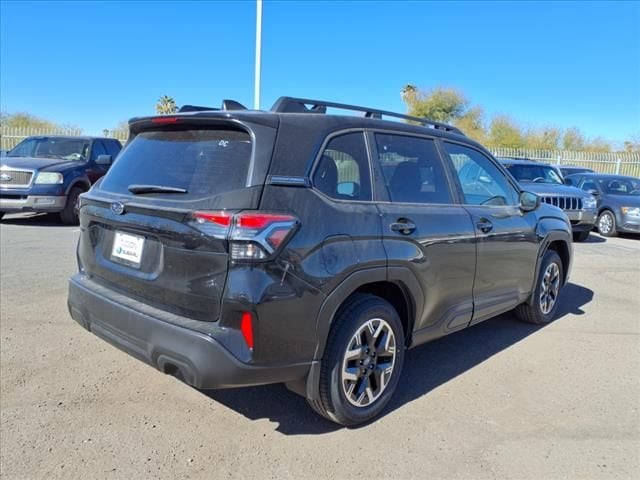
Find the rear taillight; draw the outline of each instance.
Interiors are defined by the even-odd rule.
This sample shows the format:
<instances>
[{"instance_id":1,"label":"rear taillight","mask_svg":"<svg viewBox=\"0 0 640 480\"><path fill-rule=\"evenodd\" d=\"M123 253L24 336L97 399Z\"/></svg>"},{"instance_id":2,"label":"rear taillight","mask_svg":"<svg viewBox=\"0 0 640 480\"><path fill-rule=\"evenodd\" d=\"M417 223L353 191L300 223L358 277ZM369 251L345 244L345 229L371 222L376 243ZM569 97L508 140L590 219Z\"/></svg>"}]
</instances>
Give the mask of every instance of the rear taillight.
<instances>
[{"instance_id":1,"label":"rear taillight","mask_svg":"<svg viewBox=\"0 0 640 480\"><path fill-rule=\"evenodd\" d=\"M233 214L223 211L197 211L192 214L190 224L206 235L222 239L228 239L230 246L230 255L233 260L266 260L272 258L277 251L290 239L299 225L298 219L292 215L251 211Z\"/></svg>"}]
</instances>

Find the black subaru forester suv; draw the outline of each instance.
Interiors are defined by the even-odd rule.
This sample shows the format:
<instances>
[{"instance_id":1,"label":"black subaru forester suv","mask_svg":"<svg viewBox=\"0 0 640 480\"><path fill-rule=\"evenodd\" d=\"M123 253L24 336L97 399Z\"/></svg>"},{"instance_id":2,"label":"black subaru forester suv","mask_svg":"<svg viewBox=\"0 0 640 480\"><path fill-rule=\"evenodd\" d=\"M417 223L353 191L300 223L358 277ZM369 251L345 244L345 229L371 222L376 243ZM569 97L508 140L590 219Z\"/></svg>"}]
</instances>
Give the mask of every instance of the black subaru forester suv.
<instances>
[{"instance_id":1,"label":"black subaru forester suv","mask_svg":"<svg viewBox=\"0 0 640 480\"><path fill-rule=\"evenodd\" d=\"M225 101L221 110L186 106L176 115L131 119L129 140L107 175L80 199L81 233L77 253L79 272L70 279L68 303L72 317L91 332L140 359L200 389L223 388L283 382L306 399L317 413L343 425L357 425L381 413L399 383L406 349L451 333L512 309L525 321L542 324L552 320L572 263L571 226L560 208L542 204L536 195L523 191L505 169L480 145L449 125L363 107L284 97L269 111L248 111L235 102ZM472 182L461 182L458 172L471 162L484 172ZM362 112L363 116L327 115L327 107ZM383 116L399 117L411 123L382 120Z\"/></svg>"}]
</instances>

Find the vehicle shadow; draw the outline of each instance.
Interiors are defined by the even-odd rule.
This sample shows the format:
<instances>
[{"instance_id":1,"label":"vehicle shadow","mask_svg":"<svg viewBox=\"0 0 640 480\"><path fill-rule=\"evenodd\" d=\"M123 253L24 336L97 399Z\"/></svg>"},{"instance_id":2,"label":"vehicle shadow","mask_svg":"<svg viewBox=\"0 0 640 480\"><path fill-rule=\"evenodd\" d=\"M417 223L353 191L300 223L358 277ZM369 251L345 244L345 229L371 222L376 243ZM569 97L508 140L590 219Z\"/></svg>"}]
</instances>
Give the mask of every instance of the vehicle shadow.
<instances>
[{"instance_id":1,"label":"vehicle shadow","mask_svg":"<svg viewBox=\"0 0 640 480\"><path fill-rule=\"evenodd\" d=\"M394 397L382 415L387 415L402 406L427 394L439 386L466 372L496 354L544 328L519 321L511 312L499 316L465 330L460 331L407 352L403 374ZM205 395L252 420L266 418L278 424L276 431L286 435L310 435L327 433L343 428L321 418L312 411L303 398L289 391L281 384L237 389L200 391ZM593 290L569 282L563 291L555 323L569 314L578 315L584 314L582 307L593 299Z\"/></svg>"},{"instance_id":2,"label":"vehicle shadow","mask_svg":"<svg viewBox=\"0 0 640 480\"><path fill-rule=\"evenodd\" d=\"M607 239L604 237L591 233L587 239L578 243L606 243Z\"/></svg>"},{"instance_id":3,"label":"vehicle shadow","mask_svg":"<svg viewBox=\"0 0 640 480\"><path fill-rule=\"evenodd\" d=\"M7 214L0 222L7 225L37 226L42 227L56 226L61 227L73 227L77 228L77 226L69 225L64 225L61 221L59 215L54 213L26 213L21 214Z\"/></svg>"},{"instance_id":4,"label":"vehicle shadow","mask_svg":"<svg viewBox=\"0 0 640 480\"><path fill-rule=\"evenodd\" d=\"M625 233L621 232L618 234L619 238L637 240L635 241L640 240L640 234L629 233Z\"/></svg>"}]
</instances>

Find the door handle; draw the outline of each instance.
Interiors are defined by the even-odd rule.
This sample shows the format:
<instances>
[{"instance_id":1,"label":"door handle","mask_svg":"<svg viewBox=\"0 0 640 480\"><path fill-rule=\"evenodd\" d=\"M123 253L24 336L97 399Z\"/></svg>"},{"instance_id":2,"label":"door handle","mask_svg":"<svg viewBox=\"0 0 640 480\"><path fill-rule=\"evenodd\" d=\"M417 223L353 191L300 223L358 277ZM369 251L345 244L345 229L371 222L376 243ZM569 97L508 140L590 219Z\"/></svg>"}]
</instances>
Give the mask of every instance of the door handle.
<instances>
[{"instance_id":1,"label":"door handle","mask_svg":"<svg viewBox=\"0 0 640 480\"><path fill-rule=\"evenodd\" d=\"M404 219L399 219L398 221L390 224L390 230L398 232L407 235L411 233L416 230L416 225L412 222L408 220Z\"/></svg>"},{"instance_id":2,"label":"door handle","mask_svg":"<svg viewBox=\"0 0 640 480\"><path fill-rule=\"evenodd\" d=\"M484 233L489 233L493 228L493 223L488 220L483 218L478 221L476 225L478 229Z\"/></svg>"}]
</instances>

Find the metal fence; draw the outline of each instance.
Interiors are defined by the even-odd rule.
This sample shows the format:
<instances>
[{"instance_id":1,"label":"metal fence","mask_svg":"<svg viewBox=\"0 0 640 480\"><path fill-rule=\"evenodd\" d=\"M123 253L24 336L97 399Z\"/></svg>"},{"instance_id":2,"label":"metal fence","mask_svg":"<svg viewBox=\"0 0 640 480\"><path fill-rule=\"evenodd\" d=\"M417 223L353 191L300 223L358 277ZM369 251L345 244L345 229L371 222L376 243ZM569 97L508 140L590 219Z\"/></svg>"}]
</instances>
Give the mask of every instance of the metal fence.
<instances>
[{"instance_id":1,"label":"metal fence","mask_svg":"<svg viewBox=\"0 0 640 480\"><path fill-rule=\"evenodd\" d=\"M518 149L504 148L490 149L494 156L501 158L508 158L527 159L559 165L571 165L587 167L601 173L620 174L640 177L640 152L594 152L558 150Z\"/></svg>"},{"instance_id":2,"label":"metal fence","mask_svg":"<svg viewBox=\"0 0 640 480\"><path fill-rule=\"evenodd\" d=\"M0 150L8 150L12 148L25 138L30 136L45 135L64 135L77 136L82 134L82 130L78 129L60 128L61 129L43 128L8 128L0 125Z\"/></svg>"},{"instance_id":3,"label":"metal fence","mask_svg":"<svg viewBox=\"0 0 640 480\"><path fill-rule=\"evenodd\" d=\"M495 148L490 150L497 158L510 158L527 159L560 165L570 165L583 166L602 173L617 173L636 177L640 177L640 152L597 152L554 150ZM45 129L23 128L9 128L0 126L0 149L9 150L26 137L34 135L81 135L81 130L75 129ZM103 136L116 138L124 144L128 136L127 132L120 130L103 130Z\"/></svg>"}]
</instances>

